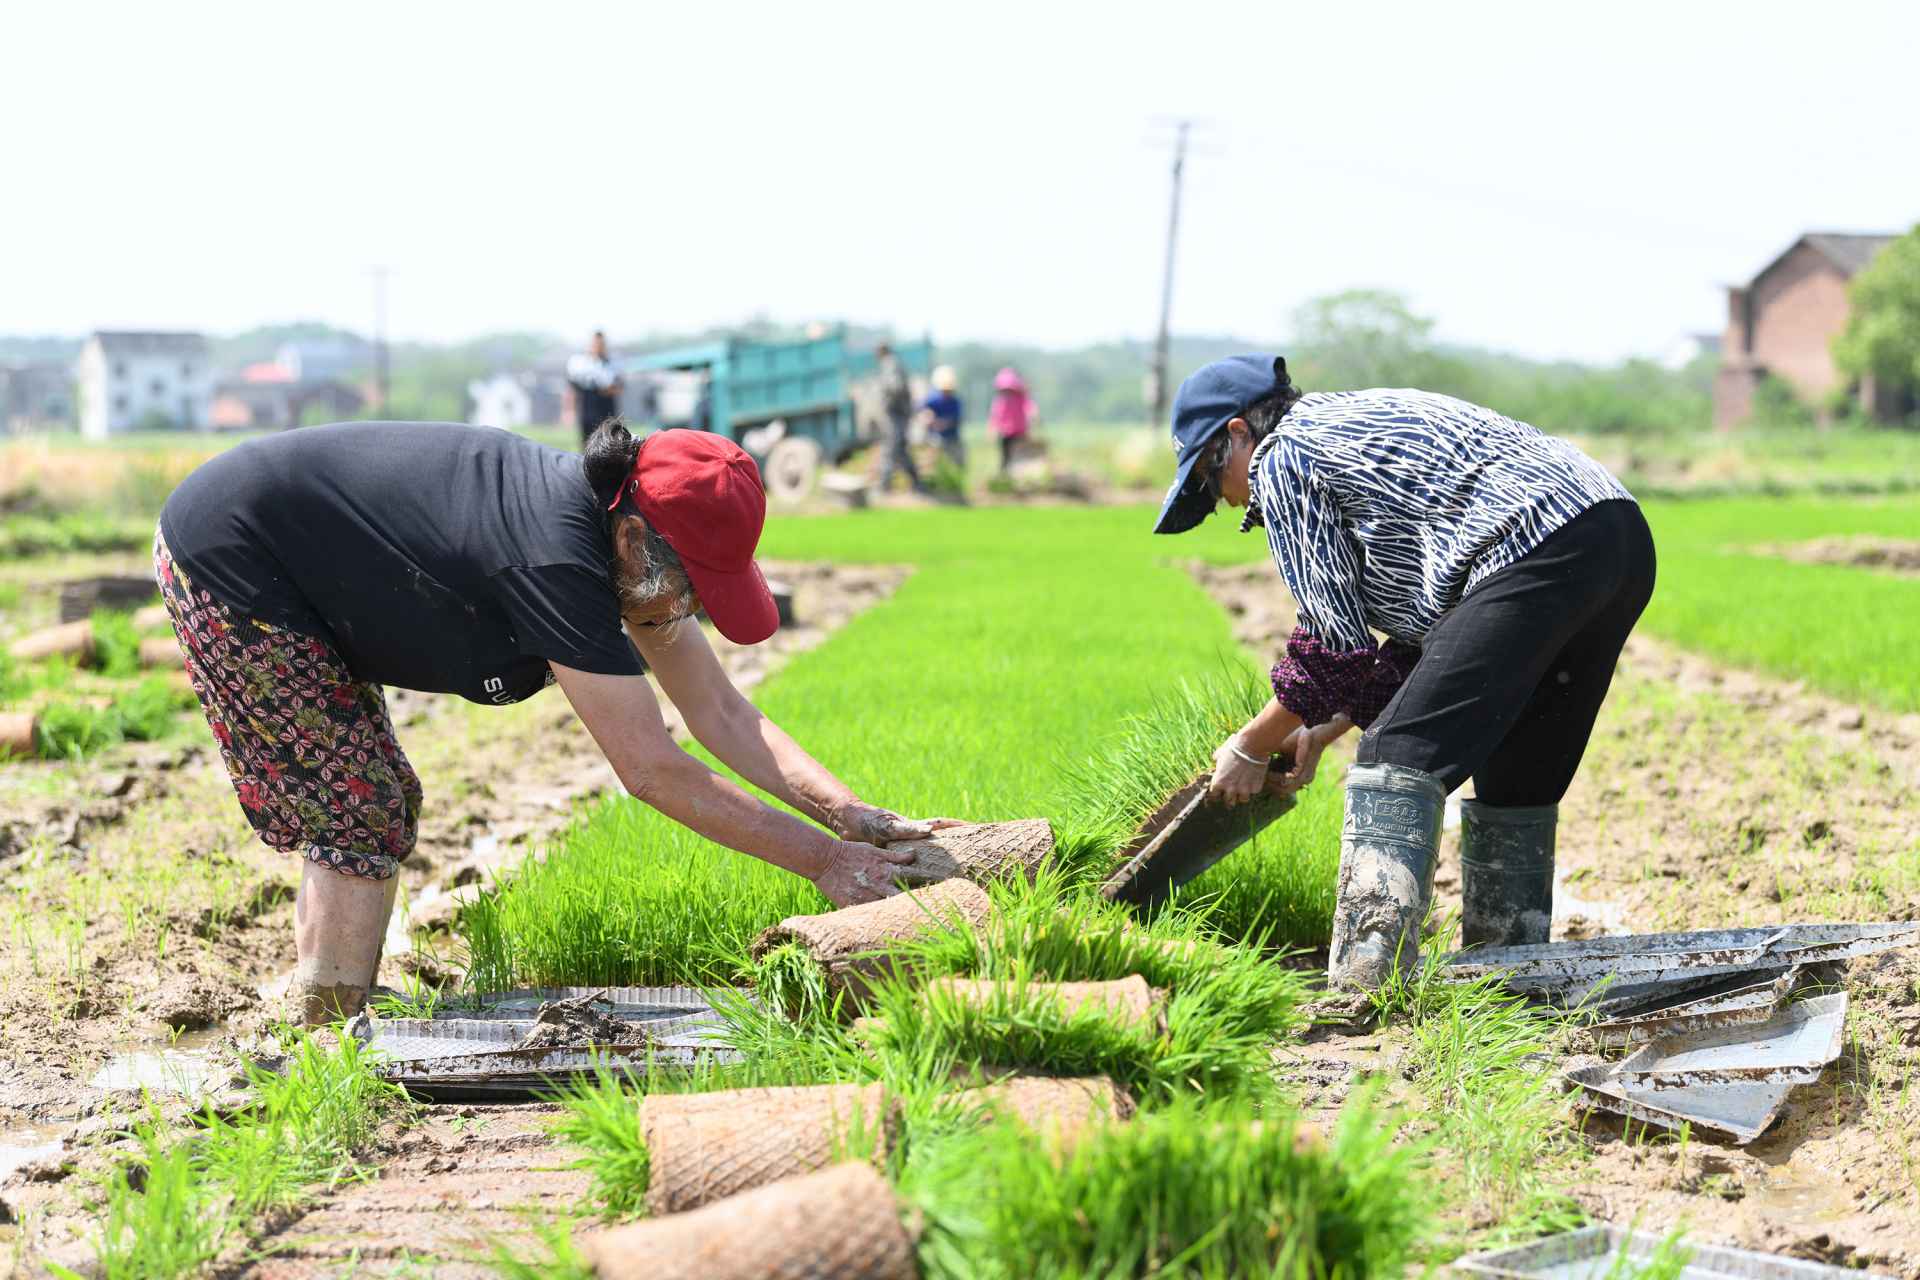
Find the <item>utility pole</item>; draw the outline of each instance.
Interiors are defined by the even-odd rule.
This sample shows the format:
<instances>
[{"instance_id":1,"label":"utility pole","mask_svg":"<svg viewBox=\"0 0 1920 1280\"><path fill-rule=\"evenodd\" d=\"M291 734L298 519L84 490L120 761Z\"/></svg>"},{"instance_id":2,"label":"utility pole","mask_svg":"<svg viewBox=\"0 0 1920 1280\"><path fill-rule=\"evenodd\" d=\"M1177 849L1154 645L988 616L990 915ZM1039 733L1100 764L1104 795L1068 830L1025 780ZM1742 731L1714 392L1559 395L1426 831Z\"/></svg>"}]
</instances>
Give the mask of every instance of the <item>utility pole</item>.
<instances>
[{"instance_id":1,"label":"utility pole","mask_svg":"<svg viewBox=\"0 0 1920 1280\"><path fill-rule=\"evenodd\" d=\"M389 269L383 265L370 268L374 291L374 370L376 410L384 416L388 406L390 385L387 331L387 283Z\"/></svg>"},{"instance_id":2,"label":"utility pole","mask_svg":"<svg viewBox=\"0 0 1920 1280\"><path fill-rule=\"evenodd\" d=\"M1162 294L1157 335L1150 373L1149 428L1163 427L1166 423L1170 332L1170 314L1173 289L1175 255L1184 166L1192 120L1176 121L1177 132L1172 167L1171 198L1166 245Z\"/></svg>"}]
</instances>

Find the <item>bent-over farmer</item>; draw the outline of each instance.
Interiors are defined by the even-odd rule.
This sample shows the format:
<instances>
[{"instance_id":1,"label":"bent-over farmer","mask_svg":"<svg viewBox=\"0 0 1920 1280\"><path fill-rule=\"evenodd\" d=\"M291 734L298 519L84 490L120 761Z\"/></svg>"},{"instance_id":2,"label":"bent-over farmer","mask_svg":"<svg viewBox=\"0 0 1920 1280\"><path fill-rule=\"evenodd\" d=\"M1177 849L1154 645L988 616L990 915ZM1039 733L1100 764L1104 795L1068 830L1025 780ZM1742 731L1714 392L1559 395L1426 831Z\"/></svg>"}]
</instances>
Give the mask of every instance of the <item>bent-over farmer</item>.
<instances>
[{"instance_id":1,"label":"bent-over farmer","mask_svg":"<svg viewBox=\"0 0 1920 1280\"><path fill-rule=\"evenodd\" d=\"M357 423L305 429L238 445L199 468L168 498L155 539L155 570L197 692L248 819L264 843L306 859L296 906L295 1004L310 1023L356 1012L375 976L400 864L413 850L422 789L395 737L381 686L459 694L477 703L516 703L557 681L628 791L709 839L809 878L838 906L892 893L894 872L913 855L880 846L925 835L945 822L912 822L862 800L736 691L694 618L702 610L725 638L759 644L777 629L776 607L754 558L766 505L756 465L737 445L710 433L674 429L636 440L615 420L593 432L583 457L498 431L439 423ZM651 670L697 739L742 776L832 829L832 834L755 799L675 746L644 672Z\"/></svg>"},{"instance_id":2,"label":"bent-over farmer","mask_svg":"<svg viewBox=\"0 0 1920 1280\"><path fill-rule=\"evenodd\" d=\"M1275 699L1216 751L1212 790L1236 804L1266 785L1269 757L1285 753L1295 761L1282 786L1304 785L1325 745L1356 725L1365 730L1349 775L1329 980L1338 987L1374 989L1389 976L1429 909L1445 796L1471 776L1476 797L1462 804L1463 937L1468 946L1546 942L1551 919L1556 808L1576 772L1621 650L1654 589L1655 546L1637 503L1609 472L1570 444L1471 403L1411 389L1301 394L1278 357L1249 354L1206 365L1180 387L1171 424L1179 465L1155 528L1173 534L1197 526L1221 500L1246 510L1241 531L1264 525L1273 559L1298 605L1297 625L1271 675Z\"/></svg>"}]
</instances>

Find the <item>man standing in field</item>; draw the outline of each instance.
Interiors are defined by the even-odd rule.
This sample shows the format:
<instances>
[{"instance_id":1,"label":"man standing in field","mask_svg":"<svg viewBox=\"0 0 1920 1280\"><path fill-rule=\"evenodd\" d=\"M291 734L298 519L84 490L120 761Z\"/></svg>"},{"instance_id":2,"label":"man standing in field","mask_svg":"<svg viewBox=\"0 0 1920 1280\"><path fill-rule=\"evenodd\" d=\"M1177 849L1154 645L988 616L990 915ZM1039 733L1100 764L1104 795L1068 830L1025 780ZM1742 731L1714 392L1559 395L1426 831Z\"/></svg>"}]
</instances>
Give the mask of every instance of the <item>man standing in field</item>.
<instances>
[{"instance_id":1,"label":"man standing in field","mask_svg":"<svg viewBox=\"0 0 1920 1280\"><path fill-rule=\"evenodd\" d=\"M889 490L895 469L903 471L915 492L920 492L924 487L909 448L909 429L913 406L910 384L904 368L888 342L882 342L876 346L876 381L885 428L884 450L878 482L878 490L884 494Z\"/></svg>"},{"instance_id":2,"label":"man standing in field","mask_svg":"<svg viewBox=\"0 0 1920 1280\"><path fill-rule=\"evenodd\" d=\"M1446 795L1472 777L1476 798L1462 803L1463 942L1491 946L1547 942L1552 914L1556 808L1576 772L1621 650L1654 589L1655 546L1637 503L1607 470L1571 445L1488 409L1409 388L1303 394L1291 384L1283 359L1248 354L1207 365L1182 384L1173 409L1177 473L1154 530L1173 534L1198 526L1222 500L1247 512L1241 531L1263 527L1276 565L1298 605L1298 623L1272 673L1274 700L1216 751L1213 793L1238 804L1268 784L1270 758L1285 753L1295 762L1287 786L1303 785L1325 745L1356 725L1366 730L1349 773L1329 977L1335 987L1377 989L1412 953L1429 907Z\"/></svg>"},{"instance_id":3,"label":"man standing in field","mask_svg":"<svg viewBox=\"0 0 1920 1280\"><path fill-rule=\"evenodd\" d=\"M591 435L601 424L619 414L619 400L624 385L622 377L610 360L605 332L596 330L592 337L589 351L573 355L568 361L567 376L575 397L576 417L583 448Z\"/></svg>"}]
</instances>

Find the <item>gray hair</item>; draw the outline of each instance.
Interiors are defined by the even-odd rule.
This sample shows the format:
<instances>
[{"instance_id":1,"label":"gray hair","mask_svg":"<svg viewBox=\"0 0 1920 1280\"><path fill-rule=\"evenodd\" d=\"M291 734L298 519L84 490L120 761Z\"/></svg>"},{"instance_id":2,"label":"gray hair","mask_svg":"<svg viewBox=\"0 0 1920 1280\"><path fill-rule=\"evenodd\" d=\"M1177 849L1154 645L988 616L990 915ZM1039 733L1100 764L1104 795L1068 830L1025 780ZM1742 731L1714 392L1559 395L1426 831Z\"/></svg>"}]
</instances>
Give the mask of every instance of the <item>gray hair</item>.
<instances>
[{"instance_id":1,"label":"gray hair","mask_svg":"<svg viewBox=\"0 0 1920 1280\"><path fill-rule=\"evenodd\" d=\"M623 613L645 609L671 598L679 602L674 614L675 619L691 616L698 607L690 579L678 554L656 528L643 521L644 532L638 541L638 555L617 561L614 583Z\"/></svg>"}]
</instances>

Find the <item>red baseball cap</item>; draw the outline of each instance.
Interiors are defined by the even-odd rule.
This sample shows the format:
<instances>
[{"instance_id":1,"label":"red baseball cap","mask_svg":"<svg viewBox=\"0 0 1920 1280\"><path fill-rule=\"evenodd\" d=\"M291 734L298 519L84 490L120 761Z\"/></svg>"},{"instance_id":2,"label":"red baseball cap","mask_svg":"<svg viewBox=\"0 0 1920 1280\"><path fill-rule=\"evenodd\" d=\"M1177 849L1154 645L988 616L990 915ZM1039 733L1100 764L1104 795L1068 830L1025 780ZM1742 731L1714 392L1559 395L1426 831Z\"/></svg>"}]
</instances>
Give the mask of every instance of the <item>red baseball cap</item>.
<instances>
[{"instance_id":1,"label":"red baseball cap","mask_svg":"<svg viewBox=\"0 0 1920 1280\"><path fill-rule=\"evenodd\" d=\"M631 493L642 515L678 553L702 606L722 636L737 644L758 644L778 630L778 612L770 590L753 556L765 523L766 499L758 468L749 455L730 440L710 432L690 429L670 429L655 432L642 441L632 474L609 508L617 507L621 497Z\"/></svg>"}]
</instances>

